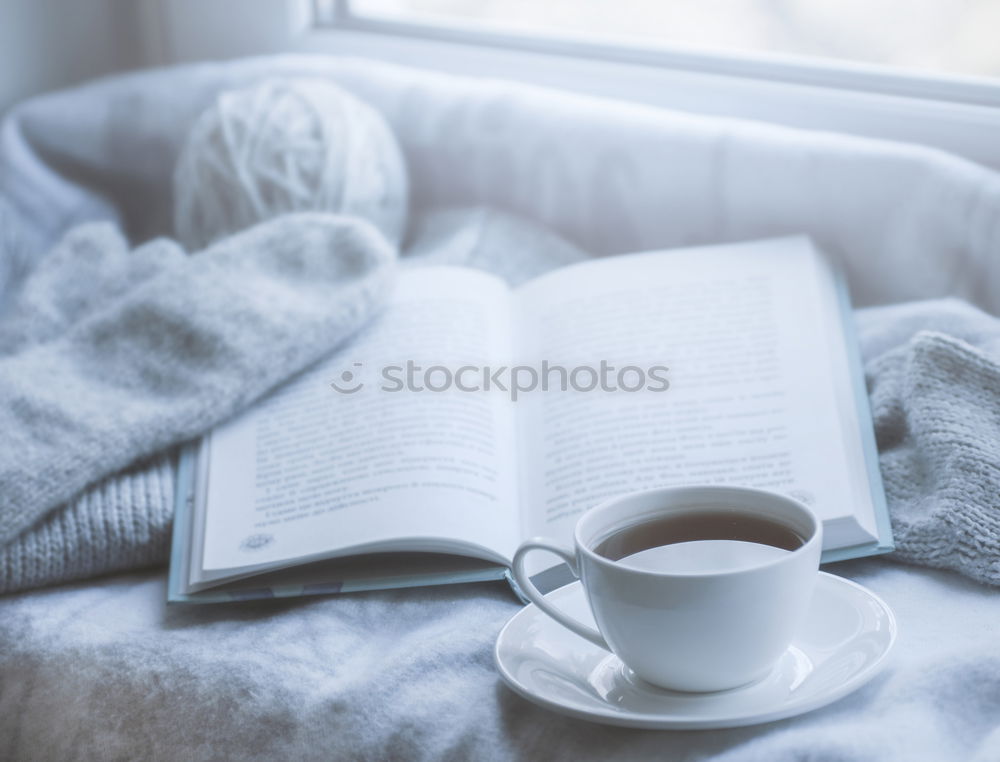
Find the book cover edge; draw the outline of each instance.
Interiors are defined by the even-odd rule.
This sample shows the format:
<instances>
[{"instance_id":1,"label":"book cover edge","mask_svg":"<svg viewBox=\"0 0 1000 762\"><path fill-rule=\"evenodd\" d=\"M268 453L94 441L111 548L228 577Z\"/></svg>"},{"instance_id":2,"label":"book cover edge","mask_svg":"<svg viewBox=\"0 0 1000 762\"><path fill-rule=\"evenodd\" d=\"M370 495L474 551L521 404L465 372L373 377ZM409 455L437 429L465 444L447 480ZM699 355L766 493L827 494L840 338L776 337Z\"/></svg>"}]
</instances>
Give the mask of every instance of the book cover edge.
<instances>
[{"instance_id":1,"label":"book cover edge","mask_svg":"<svg viewBox=\"0 0 1000 762\"><path fill-rule=\"evenodd\" d=\"M880 469L873 420L860 350L860 344L854 319L848 284L843 269L834 267L834 275L842 328L845 340L849 370L854 390L855 407L857 412L870 493L874 510L877 535L876 541L823 552L823 563L892 552L895 548L885 491Z\"/></svg>"}]
</instances>

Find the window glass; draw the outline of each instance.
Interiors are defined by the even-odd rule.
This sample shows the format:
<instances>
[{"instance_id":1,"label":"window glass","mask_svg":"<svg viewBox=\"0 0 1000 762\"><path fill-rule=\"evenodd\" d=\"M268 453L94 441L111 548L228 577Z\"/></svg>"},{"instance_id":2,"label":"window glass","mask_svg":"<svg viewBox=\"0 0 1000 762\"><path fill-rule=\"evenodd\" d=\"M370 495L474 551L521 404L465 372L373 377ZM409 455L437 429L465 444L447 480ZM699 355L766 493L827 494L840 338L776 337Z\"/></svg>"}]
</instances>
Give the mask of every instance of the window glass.
<instances>
[{"instance_id":1,"label":"window glass","mask_svg":"<svg viewBox=\"0 0 1000 762\"><path fill-rule=\"evenodd\" d=\"M1000 77L1000 0L350 0L351 13L360 16L427 23L460 24L484 29L578 36L602 40L712 52L781 54L886 65L915 72Z\"/></svg>"}]
</instances>

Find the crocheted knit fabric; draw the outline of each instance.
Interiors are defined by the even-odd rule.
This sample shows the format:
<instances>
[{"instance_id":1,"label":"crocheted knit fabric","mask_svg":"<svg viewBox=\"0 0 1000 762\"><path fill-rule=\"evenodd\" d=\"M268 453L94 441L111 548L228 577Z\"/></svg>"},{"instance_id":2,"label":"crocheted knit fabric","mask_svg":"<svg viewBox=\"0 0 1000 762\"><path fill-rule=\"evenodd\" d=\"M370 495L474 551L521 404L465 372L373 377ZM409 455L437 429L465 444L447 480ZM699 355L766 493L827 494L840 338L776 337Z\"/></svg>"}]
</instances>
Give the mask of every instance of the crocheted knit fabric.
<instances>
[{"instance_id":1,"label":"crocheted knit fabric","mask_svg":"<svg viewBox=\"0 0 1000 762\"><path fill-rule=\"evenodd\" d=\"M952 569L984 582L1000 585L1000 364L962 340L923 330L905 344L873 360L867 370L872 383L871 397L882 471L896 543L895 558L917 564ZM981 321L998 322L981 314Z\"/></svg>"}]
</instances>

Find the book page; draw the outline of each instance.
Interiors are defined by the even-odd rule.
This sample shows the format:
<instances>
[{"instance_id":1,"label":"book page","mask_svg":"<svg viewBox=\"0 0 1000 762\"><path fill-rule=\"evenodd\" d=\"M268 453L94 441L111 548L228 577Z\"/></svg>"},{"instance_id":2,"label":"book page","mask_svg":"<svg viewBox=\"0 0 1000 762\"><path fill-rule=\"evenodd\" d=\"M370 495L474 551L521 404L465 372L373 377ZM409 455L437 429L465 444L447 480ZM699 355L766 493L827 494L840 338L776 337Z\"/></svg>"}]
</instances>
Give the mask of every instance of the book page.
<instances>
[{"instance_id":1,"label":"book page","mask_svg":"<svg viewBox=\"0 0 1000 762\"><path fill-rule=\"evenodd\" d=\"M634 367L620 379L611 369L605 372L606 389L547 391L519 402L523 536L542 535L568 539L579 514L607 498L654 487L701 483L755 486L793 494L813 506L827 527L827 546L873 540L873 509L856 485L866 484L859 440L851 440L850 384L843 349L831 339L839 334L839 318L831 299L832 284L824 265L805 238L607 258L549 274L515 291L515 310L520 319L516 345L535 359L570 367ZM668 367L669 389L650 379L649 368ZM619 379L635 388L642 370L647 381L637 392L617 388ZM578 386L587 387L589 372L577 372Z\"/></svg>"},{"instance_id":2,"label":"book page","mask_svg":"<svg viewBox=\"0 0 1000 762\"><path fill-rule=\"evenodd\" d=\"M455 268L404 268L385 312L340 350L211 434L202 566L203 570L235 569L294 559L325 557L348 548L359 552L402 550L457 553L459 545L501 562L518 543L513 422L507 402L496 395L430 391L420 371L407 374L407 363L424 371L431 366L483 365L510 352L509 292L503 282L486 274Z\"/></svg>"}]
</instances>

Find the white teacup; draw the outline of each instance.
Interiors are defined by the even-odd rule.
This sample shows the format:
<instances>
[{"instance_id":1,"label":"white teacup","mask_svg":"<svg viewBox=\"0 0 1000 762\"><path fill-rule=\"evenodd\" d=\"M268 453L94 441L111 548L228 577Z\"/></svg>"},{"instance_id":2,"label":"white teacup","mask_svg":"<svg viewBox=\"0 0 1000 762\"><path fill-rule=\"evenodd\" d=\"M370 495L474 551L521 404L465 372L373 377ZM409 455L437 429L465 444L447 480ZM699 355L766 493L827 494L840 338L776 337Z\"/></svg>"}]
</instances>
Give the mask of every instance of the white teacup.
<instances>
[{"instance_id":1,"label":"white teacup","mask_svg":"<svg viewBox=\"0 0 1000 762\"><path fill-rule=\"evenodd\" d=\"M793 498L763 490L720 486L660 488L608 500L585 513L575 527L575 550L539 538L520 545L513 559L513 574L522 591L539 609L572 631L618 656L637 676L654 685L678 691L707 692L734 688L765 677L788 647L807 610L817 577L822 541L822 524L808 507ZM762 519L796 533L801 544L790 551L735 542L723 530L716 539L665 545L638 556L613 560L595 551L613 537L637 537L618 533L637 525L651 534L665 516L706 517L721 512L732 519L734 528ZM549 603L533 585L525 569L525 554L536 549L547 550L563 558L583 585L599 631L576 620Z\"/></svg>"}]
</instances>

